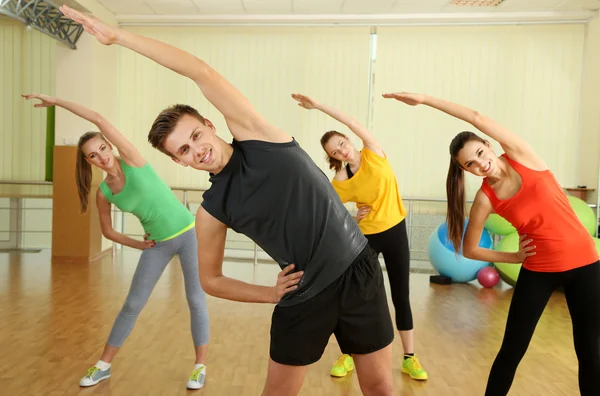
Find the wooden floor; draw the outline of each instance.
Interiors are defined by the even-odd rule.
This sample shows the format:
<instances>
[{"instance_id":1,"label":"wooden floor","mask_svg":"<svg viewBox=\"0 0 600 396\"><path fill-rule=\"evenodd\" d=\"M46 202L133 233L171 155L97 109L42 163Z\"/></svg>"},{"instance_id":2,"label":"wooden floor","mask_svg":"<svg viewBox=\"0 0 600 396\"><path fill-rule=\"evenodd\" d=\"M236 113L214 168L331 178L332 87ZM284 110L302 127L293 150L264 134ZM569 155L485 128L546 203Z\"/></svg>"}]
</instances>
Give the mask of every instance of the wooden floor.
<instances>
[{"instance_id":1,"label":"wooden floor","mask_svg":"<svg viewBox=\"0 0 600 396\"><path fill-rule=\"evenodd\" d=\"M209 297L208 302L211 321L211 337L206 386L201 391L189 391L184 387L194 359L181 271L176 259L168 266L129 338L113 362L111 378L91 388L81 389L77 382L98 359L114 320L126 296L138 256L134 250L92 265L50 265L48 251L36 254L0 253L0 395L203 395L259 395L265 379L268 355L269 327L273 306L230 302ZM398 394L421 396L483 395L489 370L502 339L512 289L504 284L493 289L481 289L478 284L443 286L429 284L428 275L415 273L411 277L411 296L416 335L416 351L430 376L427 382L416 382L401 373L401 344L398 336L394 342L394 358L393 371ZM578 395L576 358L574 353L570 321L563 294L555 293L539 323L529 350L519 368L510 395ZM309 369L301 395L361 395L355 372L342 379L333 379L327 373L340 351L333 337L322 359ZM263 284L272 284L278 271L274 265L261 264L255 274L250 263L226 263L226 274L243 280Z\"/></svg>"}]
</instances>

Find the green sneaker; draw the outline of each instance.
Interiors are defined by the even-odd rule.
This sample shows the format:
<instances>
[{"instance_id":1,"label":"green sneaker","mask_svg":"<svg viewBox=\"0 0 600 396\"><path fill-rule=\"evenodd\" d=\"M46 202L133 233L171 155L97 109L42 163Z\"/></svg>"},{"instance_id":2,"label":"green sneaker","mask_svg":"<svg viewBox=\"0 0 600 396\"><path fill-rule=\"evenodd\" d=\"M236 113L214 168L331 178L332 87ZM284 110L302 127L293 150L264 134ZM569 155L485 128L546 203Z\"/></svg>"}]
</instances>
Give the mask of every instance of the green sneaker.
<instances>
[{"instance_id":1,"label":"green sneaker","mask_svg":"<svg viewBox=\"0 0 600 396\"><path fill-rule=\"evenodd\" d=\"M342 377L346 376L348 372L354 370L354 364L353 360L351 356L347 354L342 354L337 360L334 364L329 374L334 377Z\"/></svg>"},{"instance_id":2,"label":"green sneaker","mask_svg":"<svg viewBox=\"0 0 600 396\"><path fill-rule=\"evenodd\" d=\"M425 380L428 378L428 374L421 365L418 360L416 354L415 356L411 356L403 360L402 367L402 372L410 375L411 378L417 380Z\"/></svg>"}]
</instances>

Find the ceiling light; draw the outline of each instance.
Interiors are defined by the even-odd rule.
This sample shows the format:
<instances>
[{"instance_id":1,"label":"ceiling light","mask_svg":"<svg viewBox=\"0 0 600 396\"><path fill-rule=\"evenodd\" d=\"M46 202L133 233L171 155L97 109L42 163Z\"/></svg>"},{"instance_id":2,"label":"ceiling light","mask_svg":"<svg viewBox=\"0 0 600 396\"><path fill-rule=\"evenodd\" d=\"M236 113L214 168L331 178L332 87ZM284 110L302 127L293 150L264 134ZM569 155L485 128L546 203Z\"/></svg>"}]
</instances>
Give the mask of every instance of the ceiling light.
<instances>
[{"instance_id":1,"label":"ceiling light","mask_svg":"<svg viewBox=\"0 0 600 396\"><path fill-rule=\"evenodd\" d=\"M449 4L457 6L480 7L495 7L497 6L505 0L451 0Z\"/></svg>"}]
</instances>

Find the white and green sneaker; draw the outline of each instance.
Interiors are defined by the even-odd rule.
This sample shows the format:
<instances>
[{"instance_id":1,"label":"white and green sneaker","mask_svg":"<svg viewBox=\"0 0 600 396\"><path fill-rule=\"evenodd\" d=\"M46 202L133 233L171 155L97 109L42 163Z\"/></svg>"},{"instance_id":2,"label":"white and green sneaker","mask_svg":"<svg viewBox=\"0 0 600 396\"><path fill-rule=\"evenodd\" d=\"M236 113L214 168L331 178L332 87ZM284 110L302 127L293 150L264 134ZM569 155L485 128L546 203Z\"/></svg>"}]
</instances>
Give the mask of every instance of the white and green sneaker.
<instances>
[{"instance_id":1,"label":"white and green sneaker","mask_svg":"<svg viewBox=\"0 0 600 396\"><path fill-rule=\"evenodd\" d=\"M187 385L187 389L199 389L203 387L205 382L206 370L206 366L202 364L197 367L191 374L188 380Z\"/></svg>"},{"instance_id":2,"label":"white and green sneaker","mask_svg":"<svg viewBox=\"0 0 600 396\"><path fill-rule=\"evenodd\" d=\"M80 380L80 386L85 387L96 385L97 383L110 377L110 367L106 370L102 370L99 368L94 366L88 370L86 375Z\"/></svg>"}]
</instances>

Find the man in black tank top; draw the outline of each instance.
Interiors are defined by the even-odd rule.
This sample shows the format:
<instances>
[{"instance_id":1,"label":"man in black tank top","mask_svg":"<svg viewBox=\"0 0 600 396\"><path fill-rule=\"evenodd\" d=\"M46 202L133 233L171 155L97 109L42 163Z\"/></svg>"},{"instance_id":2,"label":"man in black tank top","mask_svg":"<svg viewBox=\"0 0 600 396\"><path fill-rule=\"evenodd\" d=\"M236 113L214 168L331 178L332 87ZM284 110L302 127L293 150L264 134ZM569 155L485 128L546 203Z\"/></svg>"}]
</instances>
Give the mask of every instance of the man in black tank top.
<instances>
[{"instance_id":1,"label":"man in black tank top","mask_svg":"<svg viewBox=\"0 0 600 396\"><path fill-rule=\"evenodd\" d=\"M279 306L292 306L309 300L342 275L368 243L356 223L339 199L327 178L295 140L285 143L274 143L256 140L239 142L234 140L232 157L218 174L211 174L210 181L212 185L203 197L202 207L211 215L235 231L248 236L283 267L293 263L297 269L304 272L297 289L284 295L279 302Z\"/></svg>"},{"instance_id":2,"label":"man in black tank top","mask_svg":"<svg viewBox=\"0 0 600 396\"><path fill-rule=\"evenodd\" d=\"M211 184L196 215L196 228L199 245L199 268L202 287L211 295L232 300L248 302L275 303L271 329L270 363L263 395L289 395L299 393L307 366L320 358L331 334L335 334L343 353L352 354L359 369L360 384L364 393L392 396L391 348L394 332L377 255L368 247L366 239L340 200L327 178L293 138L264 120L242 94L205 62L188 53L161 42L81 17L92 31L102 31L101 43L123 45L194 81L208 100L223 114L234 139L231 145L216 136L214 125L189 106L177 105L164 110L155 120L148 137L151 144L180 164L209 172ZM250 237L279 263L282 270L274 287L257 286L226 277L221 273L227 227Z\"/></svg>"}]
</instances>

